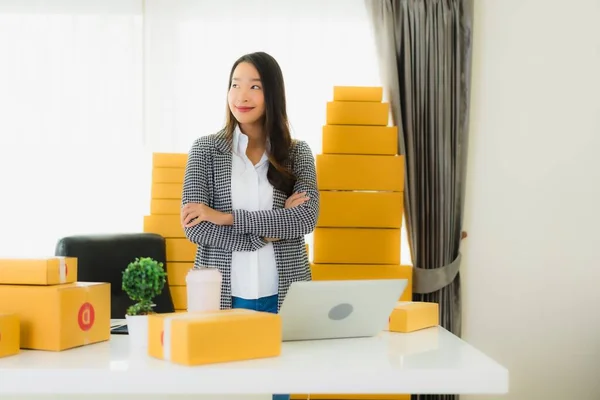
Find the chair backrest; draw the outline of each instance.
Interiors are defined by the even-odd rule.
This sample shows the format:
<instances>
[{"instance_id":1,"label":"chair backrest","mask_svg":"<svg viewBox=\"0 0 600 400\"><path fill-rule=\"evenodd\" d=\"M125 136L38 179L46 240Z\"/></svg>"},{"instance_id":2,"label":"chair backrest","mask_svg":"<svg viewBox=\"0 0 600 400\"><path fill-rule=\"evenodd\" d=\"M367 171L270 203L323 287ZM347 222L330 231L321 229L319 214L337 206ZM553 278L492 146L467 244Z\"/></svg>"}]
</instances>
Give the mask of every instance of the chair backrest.
<instances>
[{"instance_id":1,"label":"chair backrest","mask_svg":"<svg viewBox=\"0 0 600 400\"><path fill-rule=\"evenodd\" d=\"M129 263L140 257L150 257L162 263L167 269L165 239L160 235L149 233L93 235L80 235L61 238L56 245L55 255L77 257L78 261L78 281L87 282L109 282L111 286L111 319L121 319L125 318L126 309L134 303L122 289L122 273ZM175 312L167 279L163 292L154 299L156 312L161 313Z\"/></svg>"}]
</instances>

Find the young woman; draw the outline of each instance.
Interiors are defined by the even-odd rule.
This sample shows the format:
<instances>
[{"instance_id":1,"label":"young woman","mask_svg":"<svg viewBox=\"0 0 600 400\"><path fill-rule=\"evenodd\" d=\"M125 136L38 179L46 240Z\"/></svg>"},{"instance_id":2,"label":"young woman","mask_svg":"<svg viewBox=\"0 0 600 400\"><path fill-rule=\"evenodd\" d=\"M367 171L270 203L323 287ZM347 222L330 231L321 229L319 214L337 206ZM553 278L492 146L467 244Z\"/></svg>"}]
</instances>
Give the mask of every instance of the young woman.
<instances>
[{"instance_id":1,"label":"young woman","mask_svg":"<svg viewBox=\"0 0 600 400\"><path fill-rule=\"evenodd\" d=\"M292 140L288 124L284 83L281 70L275 59L263 52L242 55L234 64L229 77L227 124L220 132L197 139L190 150L184 178L181 219L187 238L198 245L195 266L217 267L222 274L221 309L244 308L277 313L292 282L310 280L311 276L305 245L304 236L314 230L319 212L319 193L317 187L315 165L311 149L304 141ZM274 395L274 399L287 399L287 395Z\"/></svg>"}]
</instances>

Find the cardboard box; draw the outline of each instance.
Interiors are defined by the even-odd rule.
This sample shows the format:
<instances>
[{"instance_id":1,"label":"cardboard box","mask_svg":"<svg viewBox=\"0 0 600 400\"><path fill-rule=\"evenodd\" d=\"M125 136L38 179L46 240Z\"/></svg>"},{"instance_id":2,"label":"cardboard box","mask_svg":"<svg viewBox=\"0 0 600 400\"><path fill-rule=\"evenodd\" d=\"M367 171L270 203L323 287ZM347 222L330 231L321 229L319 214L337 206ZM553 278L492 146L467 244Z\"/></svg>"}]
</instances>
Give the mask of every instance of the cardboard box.
<instances>
[{"instance_id":1,"label":"cardboard box","mask_svg":"<svg viewBox=\"0 0 600 400\"><path fill-rule=\"evenodd\" d=\"M347 154L370 155L396 155L398 152L398 130L396 126L370 126L348 125L325 125L322 129L322 152L325 154Z\"/></svg>"},{"instance_id":2,"label":"cardboard box","mask_svg":"<svg viewBox=\"0 0 600 400\"><path fill-rule=\"evenodd\" d=\"M179 216L181 209L181 199L151 199L151 215L175 215Z\"/></svg>"},{"instance_id":3,"label":"cardboard box","mask_svg":"<svg viewBox=\"0 0 600 400\"><path fill-rule=\"evenodd\" d=\"M154 314L149 316L149 346L148 351L150 356L188 366L273 357L279 356L281 352L282 335L281 320L279 315L270 313L241 309L234 309L211 312Z\"/></svg>"},{"instance_id":4,"label":"cardboard box","mask_svg":"<svg viewBox=\"0 0 600 400\"><path fill-rule=\"evenodd\" d=\"M319 190L344 190L367 191L387 191L404 192L404 156L351 155L318 154L316 158L316 169L318 186Z\"/></svg>"},{"instance_id":5,"label":"cardboard box","mask_svg":"<svg viewBox=\"0 0 600 400\"><path fill-rule=\"evenodd\" d=\"M152 183L183 183L185 172L185 168L160 168L156 167L152 169Z\"/></svg>"},{"instance_id":6,"label":"cardboard box","mask_svg":"<svg viewBox=\"0 0 600 400\"><path fill-rule=\"evenodd\" d=\"M400 264L401 242L401 233L400 229L341 228L316 228L313 233L314 246L313 253L314 264L391 264L396 265Z\"/></svg>"},{"instance_id":7,"label":"cardboard box","mask_svg":"<svg viewBox=\"0 0 600 400\"><path fill-rule=\"evenodd\" d=\"M182 196L183 184L179 183L153 183L151 189L151 195L152 199L167 199L180 200Z\"/></svg>"},{"instance_id":8,"label":"cardboard box","mask_svg":"<svg viewBox=\"0 0 600 400\"><path fill-rule=\"evenodd\" d=\"M388 330L394 332L408 333L427 328L434 327L439 325L439 306L437 303L423 302L399 302L393 311L390 316Z\"/></svg>"},{"instance_id":9,"label":"cardboard box","mask_svg":"<svg viewBox=\"0 0 600 400\"><path fill-rule=\"evenodd\" d=\"M326 116L326 125L366 125L387 126L389 118L389 103L373 102L362 102L335 101L327 103Z\"/></svg>"},{"instance_id":10,"label":"cardboard box","mask_svg":"<svg viewBox=\"0 0 600 400\"><path fill-rule=\"evenodd\" d=\"M193 267L194 263L192 262L168 262L166 266L168 278L169 286L186 286L186 277L188 273Z\"/></svg>"},{"instance_id":11,"label":"cardboard box","mask_svg":"<svg viewBox=\"0 0 600 400\"><path fill-rule=\"evenodd\" d=\"M167 262L194 262L196 257L197 245L191 242L186 238L168 238L165 239L166 245L166 250Z\"/></svg>"},{"instance_id":12,"label":"cardboard box","mask_svg":"<svg viewBox=\"0 0 600 400\"><path fill-rule=\"evenodd\" d=\"M407 279L408 283L406 288L399 300L402 301L412 301L413 267L408 265L379 265L357 264L311 264L312 279L316 281L325 280L349 280L372 279Z\"/></svg>"},{"instance_id":13,"label":"cardboard box","mask_svg":"<svg viewBox=\"0 0 600 400\"><path fill-rule=\"evenodd\" d=\"M143 227L143 231L147 233L153 233L158 234L166 238L186 238L184 229L181 224L181 220L179 215L150 215L144 216Z\"/></svg>"},{"instance_id":14,"label":"cardboard box","mask_svg":"<svg viewBox=\"0 0 600 400\"><path fill-rule=\"evenodd\" d=\"M403 192L370 192L348 191L320 191L320 210L317 227L341 227L364 228L401 228L403 212Z\"/></svg>"},{"instance_id":15,"label":"cardboard box","mask_svg":"<svg viewBox=\"0 0 600 400\"><path fill-rule=\"evenodd\" d=\"M110 336L110 283L90 283L78 282L69 284L46 286L14 285L0 285L0 311L18 314L20 321L20 347L24 349L59 351L89 344L108 340Z\"/></svg>"},{"instance_id":16,"label":"cardboard box","mask_svg":"<svg viewBox=\"0 0 600 400\"><path fill-rule=\"evenodd\" d=\"M174 309L179 311L183 310L187 310L187 285L179 286L169 286L170 291L173 303Z\"/></svg>"},{"instance_id":17,"label":"cardboard box","mask_svg":"<svg viewBox=\"0 0 600 400\"><path fill-rule=\"evenodd\" d=\"M187 163L188 153L153 153L152 166L155 168L159 168L163 167L170 168L185 168Z\"/></svg>"},{"instance_id":18,"label":"cardboard box","mask_svg":"<svg viewBox=\"0 0 600 400\"><path fill-rule=\"evenodd\" d=\"M71 283L77 281L77 273L78 267L77 262L77 258L69 257L57 257L40 258L0 259L0 284L45 285L54 285L58 284Z\"/></svg>"},{"instance_id":19,"label":"cardboard box","mask_svg":"<svg viewBox=\"0 0 600 400\"><path fill-rule=\"evenodd\" d=\"M4 314L0 313L0 358L15 355L20 352L20 322L18 316L15 314Z\"/></svg>"},{"instance_id":20,"label":"cardboard box","mask_svg":"<svg viewBox=\"0 0 600 400\"><path fill-rule=\"evenodd\" d=\"M346 101L369 102L381 102L383 99L383 87L357 86L334 86L333 101Z\"/></svg>"}]
</instances>

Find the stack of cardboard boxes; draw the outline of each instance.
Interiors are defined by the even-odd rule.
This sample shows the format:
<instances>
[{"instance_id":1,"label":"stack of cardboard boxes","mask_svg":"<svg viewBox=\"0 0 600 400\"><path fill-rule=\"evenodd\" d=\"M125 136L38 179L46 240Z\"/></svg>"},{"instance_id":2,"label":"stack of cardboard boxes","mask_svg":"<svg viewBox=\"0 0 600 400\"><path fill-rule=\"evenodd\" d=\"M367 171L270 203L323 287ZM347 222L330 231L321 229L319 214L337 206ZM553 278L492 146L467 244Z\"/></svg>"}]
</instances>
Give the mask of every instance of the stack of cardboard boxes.
<instances>
[{"instance_id":1,"label":"stack of cardboard boxes","mask_svg":"<svg viewBox=\"0 0 600 400\"><path fill-rule=\"evenodd\" d=\"M404 171L404 158L397 154L398 127L388 126L389 104L382 101L382 87L334 87L333 101L327 104L327 118L322 134L322 154L317 155L316 163L318 186L321 198L320 214L314 236L312 273L315 280L367 279L406 279L410 282L399 300L412 300L412 267L400 264L401 232L403 209Z\"/></svg>"},{"instance_id":2,"label":"stack of cardboard boxes","mask_svg":"<svg viewBox=\"0 0 600 400\"><path fill-rule=\"evenodd\" d=\"M181 311L187 310L186 274L193 267L197 246L189 241L186 237L180 221L180 212L183 182L187 160L187 154L181 153L154 153L152 163L151 214L144 217L143 228L144 232L160 234L166 240L167 270L169 285L175 309Z\"/></svg>"},{"instance_id":3,"label":"stack of cardboard boxes","mask_svg":"<svg viewBox=\"0 0 600 400\"><path fill-rule=\"evenodd\" d=\"M408 279L408 285L391 315L388 330L396 332L410 332L439 324L437 303L412 303L412 267L400 264L404 185L404 158L397 154L398 144L398 131L396 126L388 126L389 114L389 103L383 102L383 89L379 87L350 87L334 86L333 100L327 104L326 123L322 132L322 154L317 155L317 177L321 200L321 210L314 236L312 273L315 280L372 279ZM311 394L309 398L318 400L335 399L410 400L410 394L363 395L359 394ZM291 399L308 399L306 394L294 394Z\"/></svg>"},{"instance_id":4,"label":"stack of cardboard boxes","mask_svg":"<svg viewBox=\"0 0 600 400\"><path fill-rule=\"evenodd\" d=\"M110 336L110 283L77 282L77 258L52 257L35 259L0 259L0 356L17 354L20 349L59 351L108 340Z\"/></svg>"}]
</instances>

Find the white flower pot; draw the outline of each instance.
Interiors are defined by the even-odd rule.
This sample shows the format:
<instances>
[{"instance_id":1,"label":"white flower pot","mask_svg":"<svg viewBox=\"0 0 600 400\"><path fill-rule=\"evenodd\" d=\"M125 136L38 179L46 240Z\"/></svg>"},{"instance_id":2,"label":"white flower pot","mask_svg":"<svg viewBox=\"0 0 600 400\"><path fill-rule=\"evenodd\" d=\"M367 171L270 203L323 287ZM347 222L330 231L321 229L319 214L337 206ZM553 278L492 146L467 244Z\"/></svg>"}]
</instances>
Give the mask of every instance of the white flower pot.
<instances>
[{"instance_id":1,"label":"white flower pot","mask_svg":"<svg viewBox=\"0 0 600 400\"><path fill-rule=\"evenodd\" d=\"M133 349L142 349L147 348L148 344L148 316L146 315L134 316L126 315L130 347Z\"/></svg>"}]
</instances>

